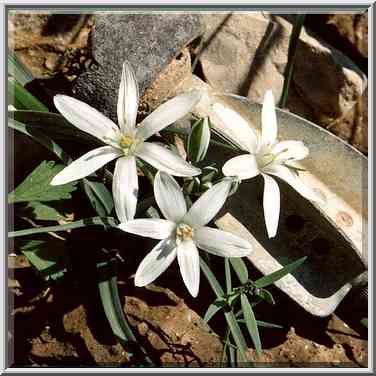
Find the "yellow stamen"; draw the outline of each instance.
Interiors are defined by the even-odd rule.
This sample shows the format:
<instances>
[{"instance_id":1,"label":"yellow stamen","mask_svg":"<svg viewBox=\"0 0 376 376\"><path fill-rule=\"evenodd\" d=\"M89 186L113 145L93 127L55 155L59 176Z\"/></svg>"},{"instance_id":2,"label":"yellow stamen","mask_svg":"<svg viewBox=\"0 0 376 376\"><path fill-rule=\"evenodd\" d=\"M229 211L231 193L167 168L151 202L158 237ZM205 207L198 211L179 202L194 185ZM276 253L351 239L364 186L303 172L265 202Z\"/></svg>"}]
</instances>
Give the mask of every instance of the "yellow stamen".
<instances>
[{"instance_id":1,"label":"yellow stamen","mask_svg":"<svg viewBox=\"0 0 376 376\"><path fill-rule=\"evenodd\" d=\"M190 240L193 238L194 234L194 229L188 225L183 223L182 223L178 225L176 231L177 240L182 241Z\"/></svg>"}]
</instances>

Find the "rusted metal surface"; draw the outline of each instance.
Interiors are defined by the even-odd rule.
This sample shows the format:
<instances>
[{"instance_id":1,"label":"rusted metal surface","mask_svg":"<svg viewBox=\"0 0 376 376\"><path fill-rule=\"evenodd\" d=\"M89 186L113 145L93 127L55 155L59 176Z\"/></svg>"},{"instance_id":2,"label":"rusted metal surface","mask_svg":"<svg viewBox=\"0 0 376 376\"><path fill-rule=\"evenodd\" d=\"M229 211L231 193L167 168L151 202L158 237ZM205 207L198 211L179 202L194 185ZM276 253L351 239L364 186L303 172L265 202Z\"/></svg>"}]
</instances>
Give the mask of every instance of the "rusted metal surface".
<instances>
[{"instance_id":1,"label":"rusted metal surface","mask_svg":"<svg viewBox=\"0 0 376 376\"><path fill-rule=\"evenodd\" d=\"M303 198L284 182L279 181L281 192L281 211L278 234L274 239L267 238L262 205L263 182L260 176L242 183L237 194L231 196L216 223L219 228L239 234L253 243L254 250L249 259L264 275L276 271L284 265L305 255L309 257L299 270L277 282L276 285L310 313L319 316L326 316L332 313L354 284L360 280L368 265L367 248L367 158L337 137L312 123L304 119L285 111L277 110L279 129L279 138L287 140L303 140L310 150L310 155L300 164L308 171L301 174L302 180L326 197L326 204L316 205ZM237 111L257 129L261 129L261 105L251 103L245 98L232 95L212 95L209 90L208 95L197 108L197 115L208 115L216 128L220 129L223 125L209 109L208 102L219 101ZM213 149L210 157L220 166L234 154L223 149ZM186 83L184 89L197 86L198 81L194 79Z\"/></svg>"}]
</instances>

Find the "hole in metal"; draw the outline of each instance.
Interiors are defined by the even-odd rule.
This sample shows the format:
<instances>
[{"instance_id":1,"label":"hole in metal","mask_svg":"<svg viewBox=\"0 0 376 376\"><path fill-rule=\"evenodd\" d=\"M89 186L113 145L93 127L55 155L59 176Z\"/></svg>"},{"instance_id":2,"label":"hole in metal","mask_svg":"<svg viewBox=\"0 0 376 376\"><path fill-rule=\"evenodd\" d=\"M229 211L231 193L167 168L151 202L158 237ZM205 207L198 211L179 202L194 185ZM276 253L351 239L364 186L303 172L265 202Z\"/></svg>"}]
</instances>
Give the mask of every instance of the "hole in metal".
<instances>
[{"instance_id":1,"label":"hole in metal","mask_svg":"<svg viewBox=\"0 0 376 376\"><path fill-rule=\"evenodd\" d=\"M320 256L324 256L329 254L332 248L331 244L330 243L327 239L319 237L315 239L314 239L311 244L312 245L312 249L314 253Z\"/></svg>"},{"instance_id":2,"label":"hole in metal","mask_svg":"<svg viewBox=\"0 0 376 376\"><path fill-rule=\"evenodd\" d=\"M304 227L305 222L304 218L299 215L292 214L287 217L285 223L287 230L291 232L297 232L301 231Z\"/></svg>"}]
</instances>

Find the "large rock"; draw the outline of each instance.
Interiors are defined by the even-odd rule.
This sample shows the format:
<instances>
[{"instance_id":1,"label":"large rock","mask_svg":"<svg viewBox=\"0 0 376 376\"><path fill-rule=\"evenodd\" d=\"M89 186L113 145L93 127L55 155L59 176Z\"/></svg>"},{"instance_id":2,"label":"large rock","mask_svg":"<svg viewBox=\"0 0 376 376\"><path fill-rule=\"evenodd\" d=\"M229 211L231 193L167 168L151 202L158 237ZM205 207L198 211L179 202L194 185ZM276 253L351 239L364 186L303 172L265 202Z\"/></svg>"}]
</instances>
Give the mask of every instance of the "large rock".
<instances>
[{"instance_id":1,"label":"large rock","mask_svg":"<svg viewBox=\"0 0 376 376\"><path fill-rule=\"evenodd\" d=\"M106 115L116 121L116 104L123 60L128 60L134 69L140 88L141 95L144 91L178 54L182 51L185 46L202 33L202 28L198 16L193 14L181 13L145 14L113 13L109 14L96 14L92 39L92 51L94 59L97 63L79 77L75 84L74 91L76 97L99 109Z\"/></svg>"},{"instance_id":2,"label":"large rock","mask_svg":"<svg viewBox=\"0 0 376 376\"><path fill-rule=\"evenodd\" d=\"M204 49L200 58L204 75L210 85L216 90L235 93L249 97L252 101L261 102L266 90L271 88L278 100L281 94L283 85L283 73L286 66L289 41L292 28L291 24L283 18L271 15L265 16L260 12L246 13L211 14L202 16L202 21L206 26ZM291 91L295 94L293 100L289 100L288 107L291 111L305 116L310 115L310 119L323 125L327 125L340 118L349 111L360 97L365 87L365 80L361 71L344 55L324 42L310 35L303 28L298 45Z\"/></svg>"}]
</instances>

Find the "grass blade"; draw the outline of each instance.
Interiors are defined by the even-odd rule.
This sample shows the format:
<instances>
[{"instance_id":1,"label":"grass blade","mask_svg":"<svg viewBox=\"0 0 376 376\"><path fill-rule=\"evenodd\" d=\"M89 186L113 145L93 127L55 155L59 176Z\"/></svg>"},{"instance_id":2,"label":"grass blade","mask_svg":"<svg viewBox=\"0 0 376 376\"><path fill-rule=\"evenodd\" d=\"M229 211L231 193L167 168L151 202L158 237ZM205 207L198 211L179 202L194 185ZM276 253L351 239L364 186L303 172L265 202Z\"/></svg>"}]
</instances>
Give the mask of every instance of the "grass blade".
<instances>
[{"instance_id":1,"label":"grass blade","mask_svg":"<svg viewBox=\"0 0 376 376\"><path fill-rule=\"evenodd\" d=\"M248 331L250 335L255 346L256 352L259 356L261 353L261 343L260 339L256 320L251 306L246 295L242 293L241 296L241 304L245 321Z\"/></svg>"},{"instance_id":2,"label":"grass blade","mask_svg":"<svg viewBox=\"0 0 376 376\"><path fill-rule=\"evenodd\" d=\"M9 51L8 52L8 73L12 75L20 85L25 86L25 85L33 80L33 76L29 70L23 65L15 54Z\"/></svg>"},{"instance_id":3,"label":"grass blade","mask_svg":"<svg viewBox=\"0 0 376 376\"><path fill-rule=\"evenodd\" d=\"M217 305L213 303L208 308L204 316L204 321L209 322L214 315L223 307L219 305Z\"/></svg>"},{"instance_id":4,"label":"grass blade","mask_svg":"<svg viewBox=\"0 0 376 376\"><path fill-rule=\"evenodd\" d=\"M70 163L71 159L63 150L59 145L54 142L51 138L38 131L34 130L29 130L26 125L13 119L8 117L8 126L28 136L45 147L53 153L59 158L66 164Z\"/></svg>"},{"instance_id":5,"label":"grass blade","mask_svg":"<svg viewBox=\"0 0 376 376\"><path fill-rule=\"evenodd\" d=\"M290 38L288 50L288 59L284 74L284 81L282 93L280 102L279 107L283 108L286 106L288 95L289 88L292 76L295 59L297 45L299 38L305 19L305 14L297 14Z\"/></svg>"},{"instance_id":6,"label":"grass blade","mask_svg":"<svg viewBox=\"0 0 376 376\"><path fill-rule=\"evenodd\" d=\"M225 270L226 284L226 288L227 294L230 294L232 290L231 272L230 267L229 259L227 258L224 259L225 263Z\"/></svg>"},{"instance_id":7,"label":"grass blade","mask_svg":"<svg viewBox=\"0 0 376 376\"><path fill-rule=\"evenodd\" d=\"M21 110L11 112L11 117L20 122L28 126L29 130L32 128L43 132L56 140L73 140L78 141L82 140L91 145L95 146L100 145L99 140L85 132L82 131L70 123L60 114L48 112Z\"/></svg>"},{"instance_id":8,"label":"grass blade","mask_svg":"<svg viewBox=\"0 0 376 376\"><path fill-rule=\"evenodd\" d=\"M244 261L240 258L230 258L230 260L231 264L235 271L241 283L244 284L248 281L249 278L248 271L247 267Z\"/></svg>"},{"instance_id":9,"label":"grass blade","mask_svg":"<svg viewBox=\"0 0 376 376\"><path fill-rule=\"evenodd\" d=\"M247 365L251 365L247 358L246 354L247 348L246 342L240 328L232 311L224 311L224 314L232 335L233 339L239 350L242 361L246 363ZM217 280L205 262L201 257L200 259L200 266L202 270L209 282L213 290L218 298L223 298L225 293Z\"/></svg>"},{"instance_id":10,"label":"grass blade","mask_svg":"<svg viewBox=\"0 0 376 376\"><path fill-rule=\"evenodd\" d=\"M22 230L8 232L8 237L11 238L36 234L39 233L55 232L64 231L94 225L102 225L105 227L109 226L112 227L117 227L117 224L114 218L110 217L92 217L77 221L66 224L54 226L40 227L33 228Z\"/></svg>"},{"instance_id":11,"label":"grass blade","mask_svg":"<svg viewBox=\"0 0 376 376\"><path fill-rule=\"evenodd\" d=\"M274 283L285 276L290 273L301 265L303 264L307 257L305 256L295 261L276 271L266 276L262 277L254 282L255 286L259 288L262 288Z\"/></svg>"},{"instance_id":12,"label":"grass blade","mask_svg":"<svg viewBox=\"0 0 376 376\"><path fill-rule=\"evenodd\" d=\"M116 261L112 259L111 260L97 264L98 280L98 286L101 300L106 316L114 334L119 340L127 352L128 358L132 361L138 359L142 361L142 365L152 367L153 365L152 361L147 357L145 351L139 346L130 326L127 321L124 314L118 291L116 273ZM132 344L136 345L133 351L128 351Z\"/></svg>"},{"instance_id":13,"label":"grass blade","mask_svg":"<svg viewBox=\"0 0 376 376\"><path fill-rule=\"evenodd\" d=\"M270 328L279 329L283 329L283 326L276 324L271 323L259 320L256 320L257 326L260 327ZM245 320L243 319L239 319L238 322L241 323L245 324Z\"/></svg>"},{"instance_id":14,"label":"grass blade","mask_svg":"<svg viewBox=\"0 0 376 376\"><path fill-rule=\"evenodd\" d=\"M32 110L44 112L48 112L48 108L36 98L29 92L19 83L12 77L8 77L8 98L9 104L13 104L16 109L25 110Z\"/></svg>"}]
</instances>

